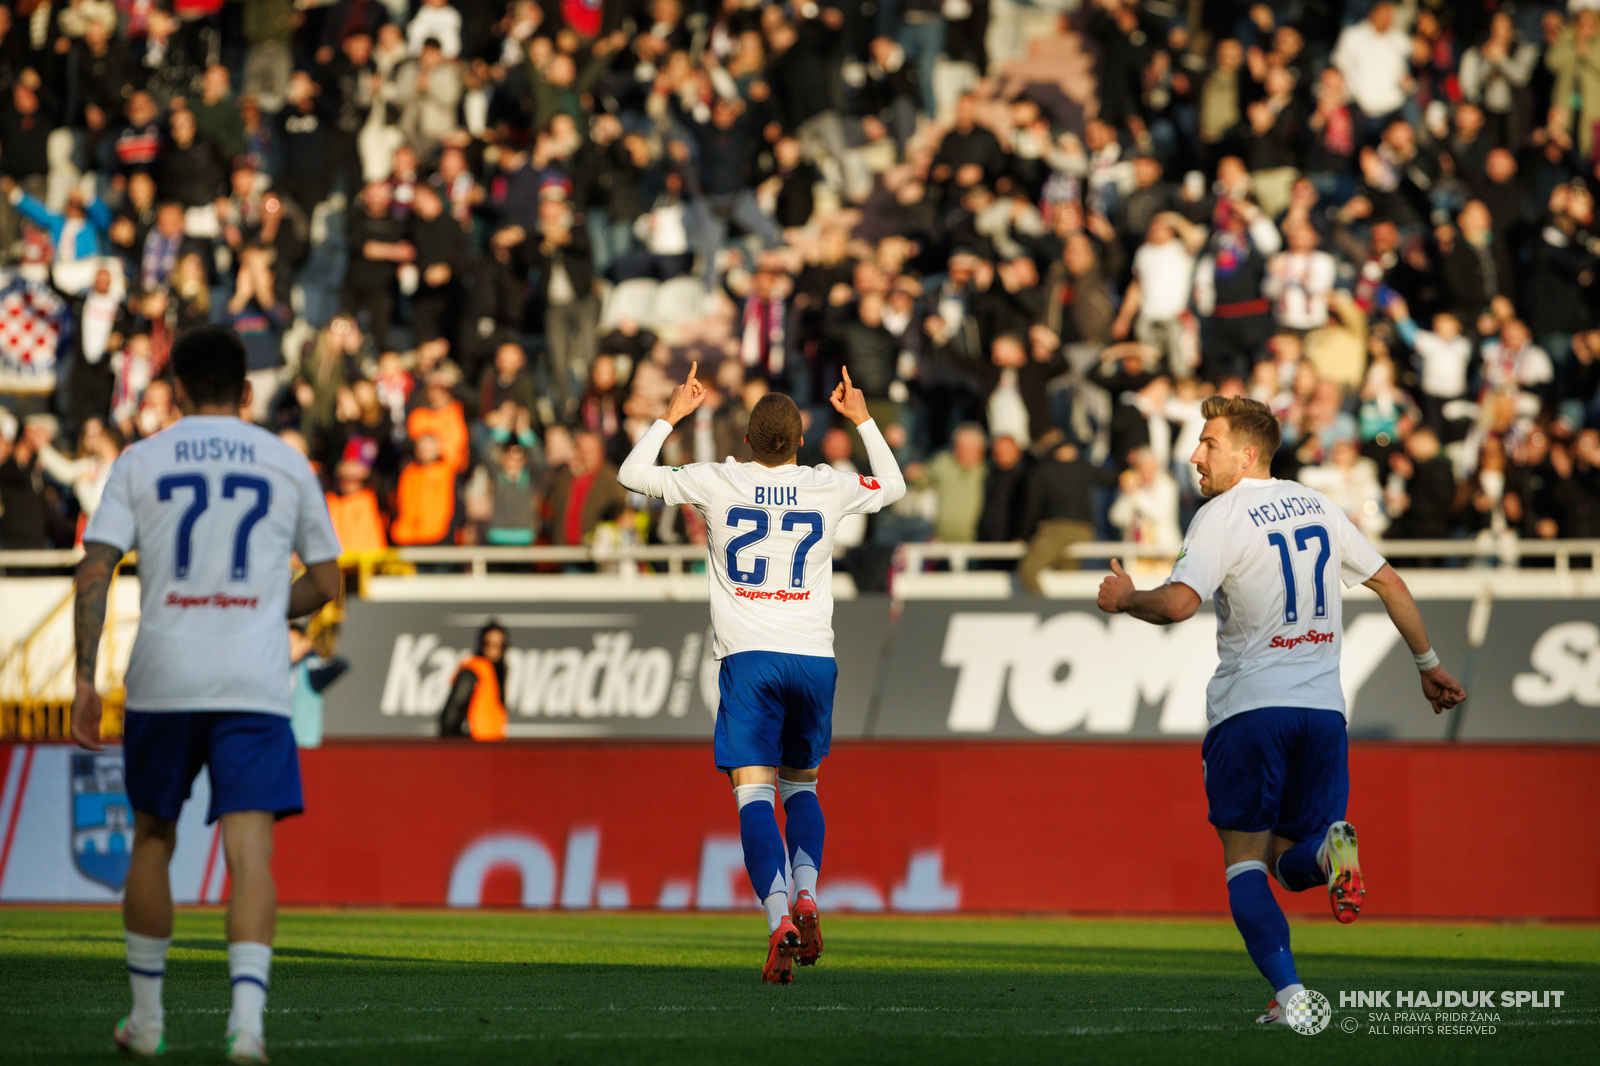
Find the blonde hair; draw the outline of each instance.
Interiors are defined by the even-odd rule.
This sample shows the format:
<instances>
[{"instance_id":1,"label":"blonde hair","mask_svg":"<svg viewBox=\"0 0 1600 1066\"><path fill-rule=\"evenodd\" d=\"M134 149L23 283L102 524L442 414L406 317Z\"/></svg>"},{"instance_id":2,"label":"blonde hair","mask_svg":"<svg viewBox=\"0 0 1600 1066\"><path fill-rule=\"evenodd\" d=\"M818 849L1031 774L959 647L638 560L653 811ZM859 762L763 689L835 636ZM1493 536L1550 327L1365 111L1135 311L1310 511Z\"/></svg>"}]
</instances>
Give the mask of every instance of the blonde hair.
<instances>
[{"instance_id":1,"label":"blonde hair","mask_svg":"<svg viewBox=\"0 0 1600 1066\"><path fill-rule=\"evenodd\" d=\"M1228 423L1229 432L1242 443L1256 446L1259 461L1264 457L1269 461L1281 445L1281 427L1271 410L1262 402L1245 397L1212 396L1202 401L1201 412L1206 420L1222 418Z\"/></svg>"}]
</instances>

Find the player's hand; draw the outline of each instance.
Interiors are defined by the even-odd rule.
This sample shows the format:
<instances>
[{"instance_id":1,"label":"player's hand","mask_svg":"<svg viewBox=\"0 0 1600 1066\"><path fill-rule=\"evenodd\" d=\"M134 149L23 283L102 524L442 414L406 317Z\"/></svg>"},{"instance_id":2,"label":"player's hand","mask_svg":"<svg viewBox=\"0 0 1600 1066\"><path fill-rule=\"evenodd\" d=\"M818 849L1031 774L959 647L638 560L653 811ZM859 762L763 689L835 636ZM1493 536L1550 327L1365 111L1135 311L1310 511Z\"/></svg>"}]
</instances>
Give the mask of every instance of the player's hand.
<instances>
[{"instance_id":1,"label":"player's hand","mask_svg":"<svg viewBox=\"0 0 1600 1066\"><path fill-rule=\"evenodd\" d=\"M1114 558L1110 560L1112 574L1102 581L1097 598L1097 604L1101 610L1111 613L1121 613L1125 608L1126 600L1135 590L1133 580L1122 568L1119 561Z\"/></svg>"},{"instance_id":2,"label":"player's hand","mask_svg":"<svg viewBox=\"0 0 1600 1066\"><path fill-rule=\"evenodd\" d=\"M835 410L847 417L855 425L859 426L871 418L862 392L853 386L847 369L842 369L842 379L830 396L830 401Z\"/></svg>"},{"instance_id":3,"label":"player's hand","mask_svg":"<svg viewBox=\"0 0 1600 1066\"><path fill-rule=\"evenodd\" d=\"M668 408L664 416L665 420L674 425L684 417L697 409L706 397L708 391L707 386L696 378L698 364L696 360L692 365L685 382L674 389L669 400Z\"/></svg>"},{"instance_id":4,"label":"player's hand","mask_svg":"<svg viewBox=\"0 0 1600 1066\"><path fill-rule=\"evenodd\" d=\"M90 751L97 752L104 750L100 740L101 732L102 706L101 698L92 681L80 678L77 682L72 708L71 735L76 745Z\"/></svg>"},{"instance_id":5,"label":"player's hand","mask_svg":"<svg viewBox=\"0 0 1600 1066\"><path fill-rule=\"evenodd\" d=\"M1437 714L1454 707L1464 701L1467 696L1461 684L1440 665L1421 674L1421 683L1424 694Z\"/></svg>"}]
</instances>

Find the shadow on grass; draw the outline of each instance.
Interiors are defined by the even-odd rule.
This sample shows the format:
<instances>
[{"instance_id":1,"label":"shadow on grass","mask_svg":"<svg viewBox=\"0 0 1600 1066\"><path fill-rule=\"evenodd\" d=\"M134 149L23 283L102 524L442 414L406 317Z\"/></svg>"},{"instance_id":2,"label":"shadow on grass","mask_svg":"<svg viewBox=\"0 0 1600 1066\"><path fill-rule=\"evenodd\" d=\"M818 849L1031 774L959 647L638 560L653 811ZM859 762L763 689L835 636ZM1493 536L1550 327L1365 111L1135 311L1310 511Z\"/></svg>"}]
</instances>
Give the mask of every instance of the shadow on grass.
<instances>
[{"instance_id":1,"label":"shadow on grass","mask_svg":"<svg viewBox=\"0 0 1600 1066\"><path fill-rule=\"evenodd\" d=\"M1600 1031L1595 1015L1572 1015L1569 1024L1504 1029L1494 1040L1363 1043L1336 1031L1313 1042L1287 1031L1261 1032L1252 1020L1270 995L1242 951L1068 949L1050 970L1002 957L992 966L919 964L819 967L800 970L793 986L760 984L758 943L747 966L654 966L543 961L447 962L322 952L283 952L274 971L268 1020L269 1043L278 1062L393 1066L414 1062L698 1063L765 1060L789 1046L815 1062L943 1066L947 1063L1081 1062L1227 1064L1349 1061L1353 1051L1366 1063L1581 1061ZM29 951L5 956L0 971L0 1060L108 1061L110 1027L126 1008L127 985L118 959L66 959ZM170 1062L216 1061L230 996L221 960L174 960L165 983ZM1474 987L1471 980L1522 970L1530 981L1594 988L1594 966L1351 957L1337 961L1393 987ZM871 941L849 944L846 959L883 948Z\"/></svg>"}]
</instances>

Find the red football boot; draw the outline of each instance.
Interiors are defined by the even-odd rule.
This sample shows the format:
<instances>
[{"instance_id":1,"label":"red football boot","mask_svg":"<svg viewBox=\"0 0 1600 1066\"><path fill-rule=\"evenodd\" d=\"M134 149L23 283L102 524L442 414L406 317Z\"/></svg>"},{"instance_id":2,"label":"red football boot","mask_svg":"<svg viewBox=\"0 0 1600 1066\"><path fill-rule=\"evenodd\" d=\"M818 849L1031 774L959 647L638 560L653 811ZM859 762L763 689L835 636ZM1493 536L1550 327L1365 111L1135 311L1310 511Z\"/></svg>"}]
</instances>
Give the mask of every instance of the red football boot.
<instances>
[{"instance_id":1,"label":"red football boot","mask_svg":"<svg viewBox=\"0 0 1600 1066\"><path fill-rule=\"evenodd\" d=\"M797 895L792 908L792 916L799 931L801 945L795 960L802 966L815 965L823 950L823 940L820 930L820 918L818 908L815 900L809 891L801 891Z\"/></svg>"},{"instance_id":2,"label":"red football boot","mask_svg":"<svg viewBox=\"0 0 1600 1066\"><path fill-rule=\"evenodd\" d=\"M1319 863L1328 876L1328 892L1332 912L1340 923L1348 924L1357 919L1366 893L1358 856L1356 831L1348 822L1338 821L1330 826L1318 856Z\"/></svg>"},{"instance_id":3,"label":"red football boot","mask_svg":"<svg viewBox=\"0 0 1600 1066\"><path fill-rule=\"evenodd\" d=\"M793 979L792 960L801 949L801 940L799 932L791 918L785 915L769 939L769 952L762 975L763 983L790 984Z\"/></svg>"}]
</instances>

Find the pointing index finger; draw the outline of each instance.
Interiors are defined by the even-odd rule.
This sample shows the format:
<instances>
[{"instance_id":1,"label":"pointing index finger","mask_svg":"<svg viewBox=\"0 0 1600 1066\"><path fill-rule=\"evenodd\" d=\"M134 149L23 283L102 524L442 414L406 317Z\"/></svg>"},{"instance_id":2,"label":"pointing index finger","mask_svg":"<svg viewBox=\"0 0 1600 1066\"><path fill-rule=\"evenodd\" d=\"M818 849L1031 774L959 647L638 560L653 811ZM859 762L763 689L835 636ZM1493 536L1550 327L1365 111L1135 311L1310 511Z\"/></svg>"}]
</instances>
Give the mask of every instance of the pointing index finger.
<instances>
[{"instance_id":1,"label":"pointing index finger","mask_svg":"<svg viewBox=\"0 0 1600 1066\"><path fill-rule=\"evenodd\" d=\"M696 360L691 363L691 368L686 379L686 383L692 387L695 382L698 364Z\"/></svg>"}]
</instances>

